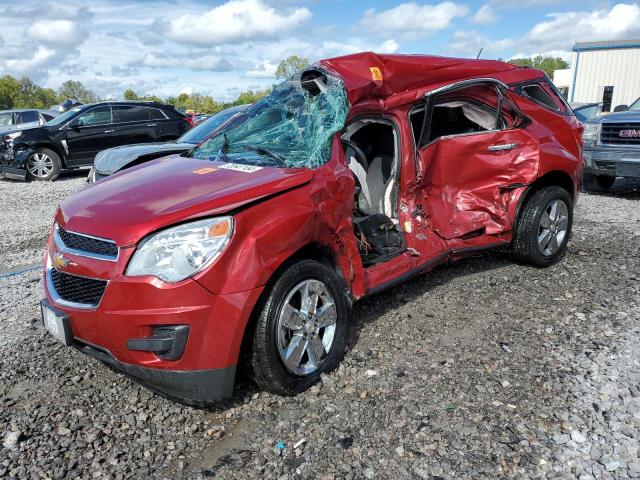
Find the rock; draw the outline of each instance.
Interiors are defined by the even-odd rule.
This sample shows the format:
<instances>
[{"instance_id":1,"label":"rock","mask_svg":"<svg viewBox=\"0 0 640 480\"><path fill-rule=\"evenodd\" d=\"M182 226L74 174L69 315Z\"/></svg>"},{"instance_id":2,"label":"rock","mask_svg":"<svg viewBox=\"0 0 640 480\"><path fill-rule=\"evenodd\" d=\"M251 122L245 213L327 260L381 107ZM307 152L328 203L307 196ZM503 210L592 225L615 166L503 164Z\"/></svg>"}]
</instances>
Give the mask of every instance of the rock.
<instances>
[{"instance_id":1,"label":"rock","mask_svg":"<svg viewBox=\"0 0 640 480\"><path fill-rule=\"evenodd\" d=\"M10 450L14 450L18 448L19 442L21 438L22 434L20 431L11 431L4 434L2 446Z\"/></svg>"},{"instance_id":2,"label":"rock","mask_svg":"<svg viewBox=\"0 0 640 480\"><path fill-rule=\"evenodd\" d=\"M576 430L572 430L574 431L571 431L571 439L575 442L579 444L586 442L586 437L580 432Z\"/></svg>"}]
</instances>

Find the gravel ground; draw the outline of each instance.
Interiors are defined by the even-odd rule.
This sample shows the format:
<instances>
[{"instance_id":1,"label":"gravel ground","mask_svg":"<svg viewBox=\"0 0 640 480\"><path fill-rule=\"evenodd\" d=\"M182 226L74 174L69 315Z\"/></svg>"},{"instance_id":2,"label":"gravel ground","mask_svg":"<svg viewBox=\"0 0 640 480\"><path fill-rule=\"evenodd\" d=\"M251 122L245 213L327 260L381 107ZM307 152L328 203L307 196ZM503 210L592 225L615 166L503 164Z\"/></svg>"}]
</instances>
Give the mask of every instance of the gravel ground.
<instances>
[{"instance_id":1,"label":"gravel ground","mask_svg":"<svg viewBox=\"0 0 640 480\"><path fill-rule=\"evenodd\" d=\"M37 270L0 279L0 438L0 478L264 478L355 479L391 478L414 479L487 478L640 478L640 286L640 187L627 181L610 194L583 194L577 209L573 238L565 260L545 271L516 265L500 252L479 255L435 271L355 306L349 348L342 366L312 389L292 399L262 393L241 379L234 401L211 410L192 409L164 399L74 350L59 345L38 327L42 283ZM0 182L0 197L5 208L0 258L5 269L39 262L55 205L69 192L83 187L83 177L71 177L53 184Z\"/></svg>"}]
</instances>

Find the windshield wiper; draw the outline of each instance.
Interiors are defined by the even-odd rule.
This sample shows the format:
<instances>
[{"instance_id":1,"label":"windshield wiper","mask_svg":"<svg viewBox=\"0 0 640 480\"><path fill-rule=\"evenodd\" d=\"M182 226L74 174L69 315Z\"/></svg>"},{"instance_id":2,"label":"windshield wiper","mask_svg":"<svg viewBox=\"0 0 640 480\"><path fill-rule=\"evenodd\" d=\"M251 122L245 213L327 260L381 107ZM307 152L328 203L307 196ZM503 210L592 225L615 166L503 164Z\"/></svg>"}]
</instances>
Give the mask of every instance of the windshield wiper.
<instances>
[{"instance_id":1,"label":"windshield wiper","mask_svg":"<svg viewBox=\"0 0 640 480\"><path fill-rule=\"evenodd\" d=\"M277 165L283 168L288 168L285 159L280 155L270 150L263 147L250 145L246 146L243 145L243 149L244 148L248 150L253 151L261 155L265 155L276 161Z\"/></svg>"}]
</instances>

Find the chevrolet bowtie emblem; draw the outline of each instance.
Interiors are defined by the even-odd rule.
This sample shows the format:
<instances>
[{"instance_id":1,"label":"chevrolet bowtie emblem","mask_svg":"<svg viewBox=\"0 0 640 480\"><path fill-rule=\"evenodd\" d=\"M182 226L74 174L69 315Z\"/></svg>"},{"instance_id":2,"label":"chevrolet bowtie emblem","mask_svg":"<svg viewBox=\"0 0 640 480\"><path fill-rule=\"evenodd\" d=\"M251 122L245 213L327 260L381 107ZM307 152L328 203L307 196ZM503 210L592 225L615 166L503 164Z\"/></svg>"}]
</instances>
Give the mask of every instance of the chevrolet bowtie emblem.
<instances>
[{"instance_id":1,"label":"chevrolet bowtie emblem","mask_svg":"<svg viewBox=\"0 0 640 480\"><path fill-rule=\"evenodd\" d=\"M61 254L59 253L55 253L52 258L52 262L53 264L56 269L60 269L64 268L68 266L70 262L70 260L66 258Z\"/></svg>"}]
</instances>

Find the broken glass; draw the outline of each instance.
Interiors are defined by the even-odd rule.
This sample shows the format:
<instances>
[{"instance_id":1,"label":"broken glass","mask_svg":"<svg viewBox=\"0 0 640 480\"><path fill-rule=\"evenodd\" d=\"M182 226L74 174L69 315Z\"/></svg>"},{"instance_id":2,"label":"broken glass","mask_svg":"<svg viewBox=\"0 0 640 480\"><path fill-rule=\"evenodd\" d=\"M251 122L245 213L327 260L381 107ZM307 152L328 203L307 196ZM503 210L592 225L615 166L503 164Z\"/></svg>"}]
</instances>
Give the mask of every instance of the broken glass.
<instances>
[{"instance_id":1,"label":"broken glass","mask_svg":"<svg viewBox=\"0 0 640 480\"><path fill-rule=\"evenodd\" d=\"M345 87L339 78L322 74L309 81L301 82L300 76L280 84L273 89L272 93L249 108L220 132L192 152L192 156L205 159L275 166L318 168L330 159L332 139L335 133L343 130L349 107Z\"/></svg>"}]
</instances>

